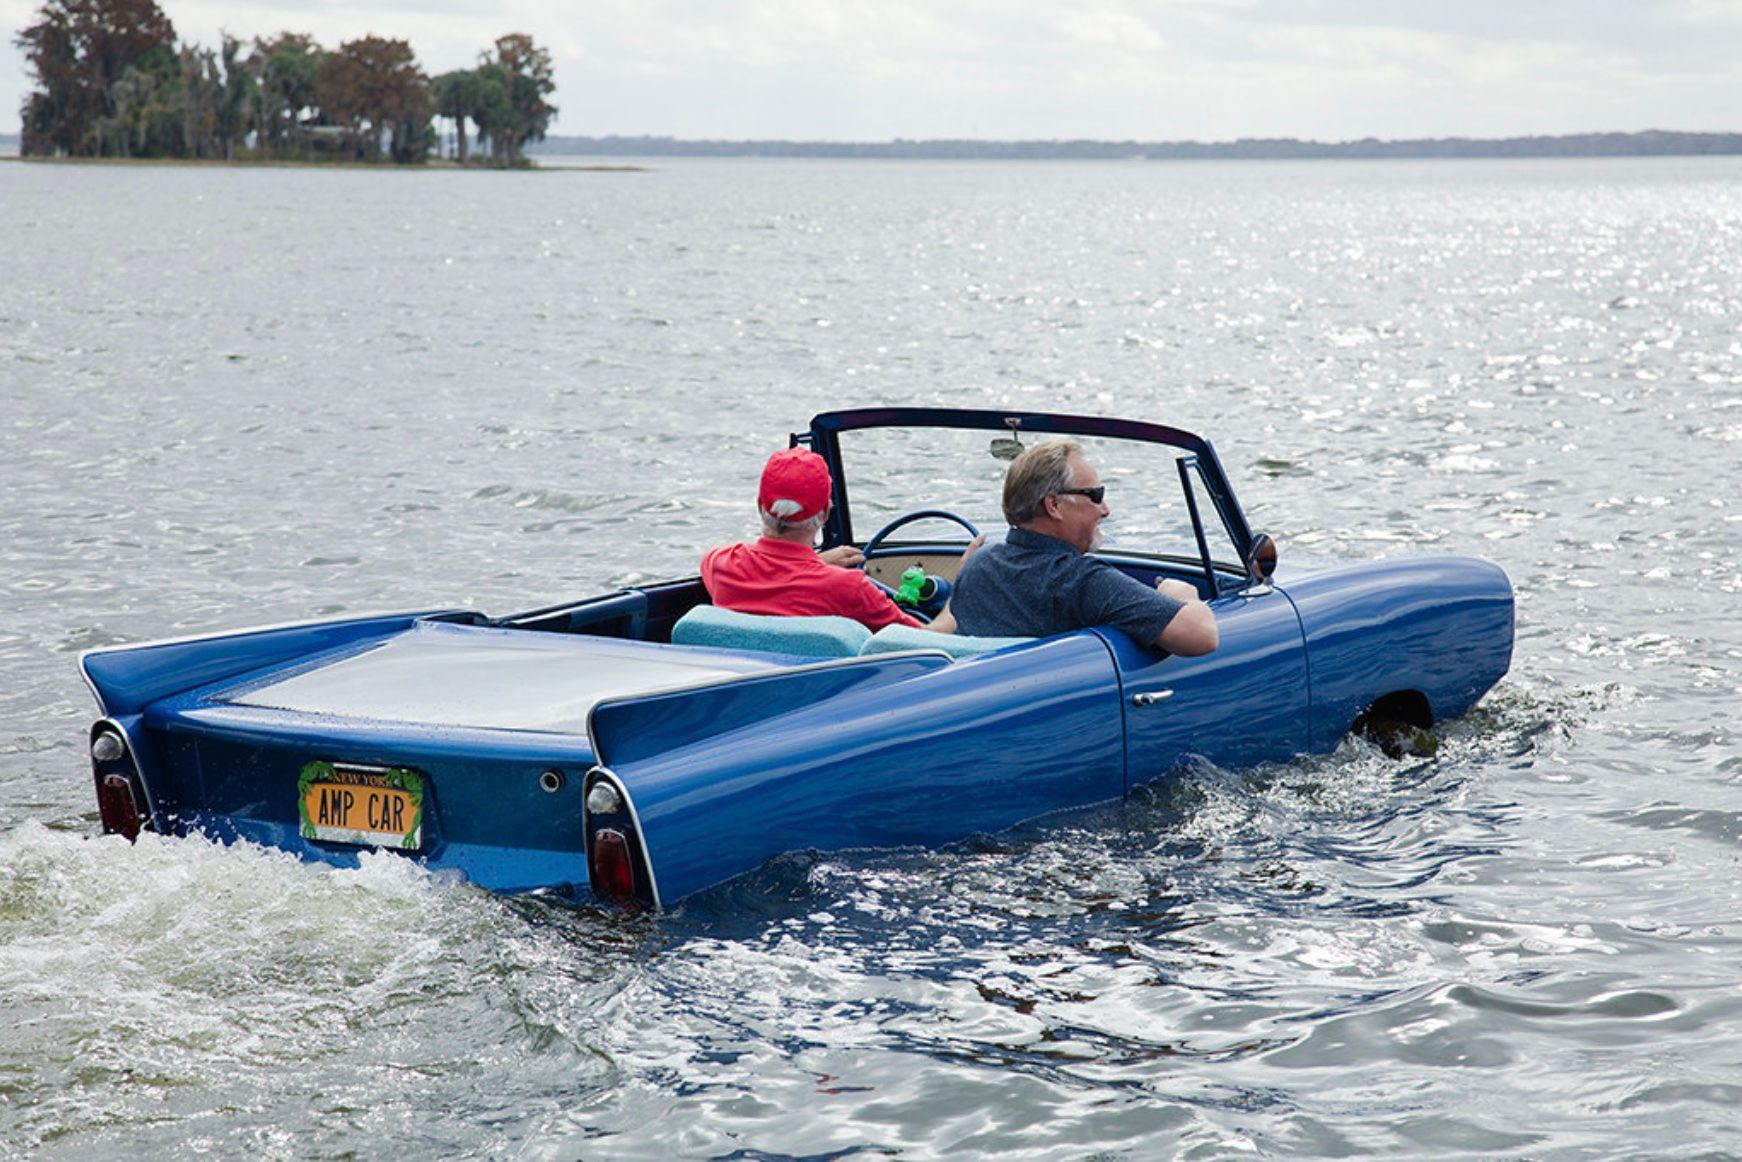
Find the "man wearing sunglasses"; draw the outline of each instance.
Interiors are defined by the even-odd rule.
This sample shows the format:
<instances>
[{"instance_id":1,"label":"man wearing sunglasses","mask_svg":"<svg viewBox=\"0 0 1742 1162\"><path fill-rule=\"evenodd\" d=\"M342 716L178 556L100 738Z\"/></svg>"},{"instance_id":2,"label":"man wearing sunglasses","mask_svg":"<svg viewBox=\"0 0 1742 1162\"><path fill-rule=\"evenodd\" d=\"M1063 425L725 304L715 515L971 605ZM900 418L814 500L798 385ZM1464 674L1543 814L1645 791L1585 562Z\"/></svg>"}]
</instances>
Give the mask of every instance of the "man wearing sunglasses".
<instances>
[{"instance_id":1,"label":"man wearing sunglasses","mask_svg":"<svg viewBox=\"0 0 1742 1162\"><path fill-rule=\"evenodd\" d=\"M1010 529L1003 543L986 546L967 560L956 578L950 606L960 633L979 636L1046 636L1092 626L1112 626L1157 649L1188 656L1211 653L1220 642L1215 616L1191 585L1176 579L1161 579L1153 589L1090 553L1100 542L1099 524L1109 513L1101 480L1076 441L1057 439L1030 446L1012 462L1005 479L1002 502Z\"/></svg>"}]
</instances>

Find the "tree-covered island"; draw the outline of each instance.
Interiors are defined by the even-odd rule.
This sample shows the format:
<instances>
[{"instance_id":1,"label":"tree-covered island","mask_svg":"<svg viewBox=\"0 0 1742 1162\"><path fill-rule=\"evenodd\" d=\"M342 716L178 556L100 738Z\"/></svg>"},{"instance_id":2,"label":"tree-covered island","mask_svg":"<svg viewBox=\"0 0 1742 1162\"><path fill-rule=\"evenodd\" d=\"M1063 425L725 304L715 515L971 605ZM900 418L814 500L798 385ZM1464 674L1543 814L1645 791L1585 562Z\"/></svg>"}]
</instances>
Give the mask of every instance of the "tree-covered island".
<instances>
[{"instance_id":1,"label":"tree-covered island","mask_svg":"<svg viewBox=\"0 0 1742 1162\"><path fill-rule=\"evenodd\" d=\"M35 23L16 35L37 85L22 104L21 155L46 157L171 158L423 163L433 154L468 163L523 165L525 144L542 140L557 108L548 102L555 89L550 53L523 33L504 35L480 55L477 67L428 77L407 41L370 35L326 50L310 36L288 31L247 44L226 34L218 51L178 42L173 25L154 0L45 0ZM450 134L439 133L436 118L449 122Z\"/></svg>"}]
</instances>

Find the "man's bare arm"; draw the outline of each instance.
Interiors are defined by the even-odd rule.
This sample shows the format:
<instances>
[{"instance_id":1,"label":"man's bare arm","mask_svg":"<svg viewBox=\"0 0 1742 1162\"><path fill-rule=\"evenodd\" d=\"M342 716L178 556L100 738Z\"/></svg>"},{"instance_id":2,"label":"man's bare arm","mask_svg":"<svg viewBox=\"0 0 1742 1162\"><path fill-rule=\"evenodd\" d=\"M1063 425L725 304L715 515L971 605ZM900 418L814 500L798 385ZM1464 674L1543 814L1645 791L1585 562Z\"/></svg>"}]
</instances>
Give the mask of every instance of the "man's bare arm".
<instances>
[{"instance_id":1,"label":"man's bare arm","mask_svg":"<svg viewBox=\"0 0 1742 1162\"><path fill-rule=\"evenodd\" d=\"M1171 620L1154 642L1155 647L1180 656L1199 656L1213 652L1219 646L1219 630L1213 611L1199 598L1195 587L1177 579L1164 579L1155 586L1162 594L1184 603L1184 607Z\"/></svg>"}]
</instances>

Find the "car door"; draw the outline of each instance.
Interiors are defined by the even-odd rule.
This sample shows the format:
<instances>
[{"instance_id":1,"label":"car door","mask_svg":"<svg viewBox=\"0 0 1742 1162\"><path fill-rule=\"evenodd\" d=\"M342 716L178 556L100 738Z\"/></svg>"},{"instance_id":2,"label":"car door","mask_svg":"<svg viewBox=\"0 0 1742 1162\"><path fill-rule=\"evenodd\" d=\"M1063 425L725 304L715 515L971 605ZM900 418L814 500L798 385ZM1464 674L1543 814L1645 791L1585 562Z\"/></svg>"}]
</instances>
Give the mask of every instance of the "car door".
<instances>
[{"instance_id":1,"label":"car door","mask_svg":"<svg viewBox=\"0 0 1742 1162\"><path fill-rule=\"evenodd\" d=\"M1116 630L1101 631L1113 651L1120 681L1126 732L1126 789L1157 778L1182 761L1199 756L1225 768L1285 760L1308 749L1310 696L1303 638L1298 617L1286 594L1267 585L1211 601L1218 623L1220 646L1213 654L1183 658L1144 646Z\"/></svg>"}]
</instances>

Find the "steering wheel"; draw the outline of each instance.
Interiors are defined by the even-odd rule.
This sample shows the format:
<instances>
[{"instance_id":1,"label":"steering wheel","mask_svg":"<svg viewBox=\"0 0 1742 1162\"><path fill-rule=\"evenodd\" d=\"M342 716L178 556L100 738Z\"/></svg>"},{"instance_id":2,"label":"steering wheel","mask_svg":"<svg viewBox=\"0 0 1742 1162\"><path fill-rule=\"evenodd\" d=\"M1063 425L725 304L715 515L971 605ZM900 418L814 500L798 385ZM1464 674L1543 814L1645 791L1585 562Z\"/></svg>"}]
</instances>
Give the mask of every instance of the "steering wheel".
<instances>
[{"instance_id":1,"label":"steering wheel","mask_svg":"<svg viewBox=\"0 0 1742 1162\"><path fill-rule=\"evenodd\" d=\"M927 519L939 519L954 522L966 530L971 538L979 536L979 532L971 522L952 512L940 509L926 509L911 512L895 518L875 533L866 543L862 551L866 564L877 555L877 551L888 536L906 525ZM915 608L903 606L903 611L924 623L930 623L931 617ZM889 594L893 598L895 592L886 585L872 577L872 582ZM888 555L898 555L892 549Z\"/></svg>"},{"instance_id":2,"label":"steering wheel","mask_svg":"<svg viewBox=\"0 0 1742 1162\"><path fill-rule=\"evenodd\" d=\"M888 536L906 525L926 519L937 519L951 521L965 529L971 539L979 535L977 528L966 519L950 511L939 509L925 509L911 512L895 518L874 534L865 544L863 551L864 556L868 561L877 555L877 551Z\"/></svg>"}]
</instances>

